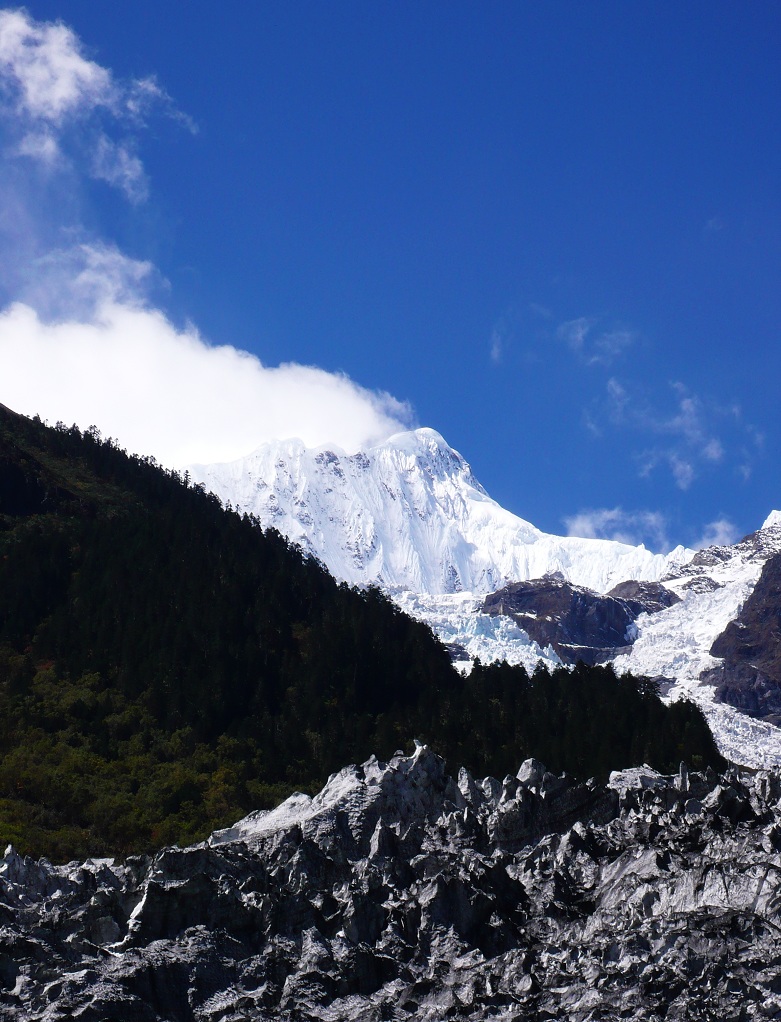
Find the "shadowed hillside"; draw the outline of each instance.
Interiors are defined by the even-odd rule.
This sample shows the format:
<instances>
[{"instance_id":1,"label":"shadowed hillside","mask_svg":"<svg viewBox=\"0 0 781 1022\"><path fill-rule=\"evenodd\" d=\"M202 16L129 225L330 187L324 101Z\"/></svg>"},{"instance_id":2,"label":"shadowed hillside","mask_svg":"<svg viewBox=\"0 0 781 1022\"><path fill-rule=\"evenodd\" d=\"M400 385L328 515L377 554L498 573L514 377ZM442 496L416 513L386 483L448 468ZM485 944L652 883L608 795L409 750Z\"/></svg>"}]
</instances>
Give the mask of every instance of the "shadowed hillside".
<instances>
[{"instance_id":1,"label":"shadowed hillside","mask_svg":"<svg viewBox=\"0 0 781 1022\"><path fill-rule=\"evenodd\" d=\"M701 714L692 707L665 709L648 687L599 668L529 676L515 667L478 668L466 682L451 668L446 651L425 626L406 617L377 590L350 590L278 535L223 507L218 499L147 459L129 455L94 430L47 426L0 408L0 841L55 857L133 850L197 838L251 809L271 805L294 787L314 788L338 767L374 753L386 757L416 736L431 742L453 762L481 772L513 773L525 755L538 755L554 767L588 776L640 759L669 770L681 759L717 764L719 758Z\"/></svg>"}]
</instances>

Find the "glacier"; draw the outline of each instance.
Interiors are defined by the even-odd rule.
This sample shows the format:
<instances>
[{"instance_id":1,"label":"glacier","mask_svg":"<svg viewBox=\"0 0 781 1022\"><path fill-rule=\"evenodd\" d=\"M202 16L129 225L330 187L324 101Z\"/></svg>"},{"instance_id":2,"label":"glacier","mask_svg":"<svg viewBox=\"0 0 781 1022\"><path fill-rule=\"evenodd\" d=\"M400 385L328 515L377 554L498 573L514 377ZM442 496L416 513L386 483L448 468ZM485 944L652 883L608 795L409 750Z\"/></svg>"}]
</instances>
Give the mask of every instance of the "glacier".
<instances>
[{"instance_id":1,"label":"glacier","mask_svg":"<svg viewBox=\"0 0 781 1022\"><path fill-rule=\"evenodd\" d=\"M413 754L349 765L331 776L318 795L295 794L273 810L257 811L197 844L119 860L95 859L58 865L20 855L10 844L0 859L0 914L4 941L0 961L0 1021L95 1022L106 1020L226 1022L252 1018L261 1022L418 1022L547 1019L597 1020L768 1019L781 1016L779 913L781 869L781 772L680 771L666 776L644 766L613 772L606 784L554 774L532 758L505 779L475 777L464 768L452 776L434 750L419 744Z\"/></svg>"}]
</instances>

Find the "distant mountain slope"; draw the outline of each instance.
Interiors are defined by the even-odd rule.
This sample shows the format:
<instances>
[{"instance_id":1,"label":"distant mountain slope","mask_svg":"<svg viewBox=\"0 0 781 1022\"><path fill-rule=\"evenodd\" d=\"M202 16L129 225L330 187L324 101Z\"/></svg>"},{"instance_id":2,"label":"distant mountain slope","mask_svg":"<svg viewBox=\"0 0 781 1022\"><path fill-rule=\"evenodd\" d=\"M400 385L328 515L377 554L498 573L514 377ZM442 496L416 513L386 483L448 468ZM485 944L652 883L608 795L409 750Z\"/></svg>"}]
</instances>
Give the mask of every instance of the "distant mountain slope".
<instances>
[{"instance_id":1,"label":"distant mountain slope","mask_svg":"<svg viewBox=\"0 0 781 1022\"><path fill-rule=\"evenodd\" d=\"M430 428L395 435L382 444L348 455L336 447L308 449L298 439L269 443L247 457L225 465L190 466L192 476L225 501L258 517L265 526L273 526L322 561L334 575L353 584L377 584L387 590L406 590L417 593L491 592L510 582L534 578L560 570L569 581L603 593L627 579L657 580L674 565L686 561L694 553L679 546L668 555L656 555L643 548L610 541L547 535L490 499L465 460Z\"/></svg>"},{"instance_id":2,"label":"distant mountain slope","mask_svg":"<svg viewBox=\"0 0 781 1022\"><path fill-rule=\"evenodd\" d=\"M667 769L685 753L690 762L719 764L705 721L694 707L665 708L641 681L619 679L604 669L529 675L509 667L486 668L463 679L427 626L404 615L379 589L352 590L274 531L262 532L256 520L225 510L217 497L144 459L131 457L93 430L47 426L0 408L0 847L9 842L55 859L145 849L167 841L191 840L296 788L318 786L338 766L374 752L386 756L416 737L433 742L450 758L501 775L527 755L547 754L549 763L589 777L639 757Z\"/></svg>"}]
</instances>

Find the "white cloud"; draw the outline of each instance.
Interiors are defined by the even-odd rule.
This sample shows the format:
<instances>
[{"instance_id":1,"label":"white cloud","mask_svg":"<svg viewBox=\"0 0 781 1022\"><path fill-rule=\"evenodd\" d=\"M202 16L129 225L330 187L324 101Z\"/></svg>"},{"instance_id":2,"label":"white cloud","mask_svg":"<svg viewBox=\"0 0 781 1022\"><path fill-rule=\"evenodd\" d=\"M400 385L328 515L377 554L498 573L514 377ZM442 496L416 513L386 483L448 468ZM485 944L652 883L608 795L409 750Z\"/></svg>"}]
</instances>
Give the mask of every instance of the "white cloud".
<instances>
[{"instance_id":1,"label":"white cloud","mask_svg":"<svg viewBox=\"0 0 781 1022\"><path fill-rule=\"evenodd\" d=\"M719 518L705 526L703 533L695 545L696 550L715 545L722 546L733 544L740 539L740 534L735 525L728 518Z\"/></svg>"},{"instance_id":2,"label":"white cloud","mask_svg":"<svg viewBox=\"0 0 781 1022\"><path fill-rule=\"evenodd\" d=\"M0 401L19 412L85 427L94 424L132 451L155 456L169 466L230 460L248 453L268 439L297 436L310 446L332 441L350 451L410 426L411 410L387 394L368 391L343 375L292 363L270 368L248 353L229 346L210 346L193 327L178 329L157 309L104 296L98 300L92 319L45 322L32 307L17 302L0 313L0 362L3 366ZM87 279L97 271L86 270L86 285L110 295L117 282L109 275L104 285Z\"/></svg>"},{"instance_id":3,"label":"white cloud","mask_svg":"<svg viewBox=\"0 0 781 1022\"><path fill-rule=\"evenodd\" d=\"M0 72L6 93L10 93L16 112L32 119L52 123L60 123L75 112L100 106L113 106L116 101L116 91L110 73L104 68L84 57L80 41L71 29L61 23L42 23L32 20L25 10L0 11Z\"/></svg>"},{"instance_id":4,"label":"white cloud","mask_svg":"<svg viewBox=\"0 0 781 1022\"><path fill-rule=\"evenodd\" d=\"M666 519L661 513L646 510L626 511L619 507L613 508L589 509L582 510L575 515L564 519L567 535L583 538L593 538L608 539L632 545L646 544L655 550L669 550Z\"/></svg>"},{"instance_id":5,"label":"white cloud","mask_svg":"<svg viewBox=\"0 0 781 1022\"><path fill-rule=\"evenodd\" d=\"M560 339L566 342L572 351L579 353L583 351L584 345L587 337L594 323L594 321L586 317L581 317L563 323L558 327L557 335Z\"/></svg>"},{"instance_id":6,"label":"white cloud","mask_svg":"<svg viewBox=\"0 0 781 1022\"><path fill-rule=\"evenodd\" d=\"M195 132L194 121L180 111L154 77L125 81L117 80L110 71L85 56L80 39L63 23L36 22L24 9L0 11L0 112L16 142L9 146L9 154L37 160L49 166L69 167L69 154L75 154L89 175L120 189L133 202L143 201L147 193L146 176L132 136L114 140L107 135L107 124L137 132L155 110Z\"/></svg>"}]
</instances>

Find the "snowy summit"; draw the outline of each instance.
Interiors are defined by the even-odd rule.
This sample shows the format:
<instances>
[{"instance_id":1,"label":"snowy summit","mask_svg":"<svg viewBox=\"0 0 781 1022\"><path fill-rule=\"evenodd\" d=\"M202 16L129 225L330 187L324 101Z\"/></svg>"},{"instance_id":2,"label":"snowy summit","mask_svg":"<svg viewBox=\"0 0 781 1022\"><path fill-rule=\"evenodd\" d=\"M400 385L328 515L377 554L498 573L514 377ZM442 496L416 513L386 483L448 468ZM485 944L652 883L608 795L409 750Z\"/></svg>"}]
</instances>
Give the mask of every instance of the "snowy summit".
<instances>
[{"instance_id":1,"label":"snowy summit","mask_svg":"<svg viewBox=\"0 0 781 1022\"><path fill-rule=\"evenodd\" d=\"M423 428L394 435L384 443L348 454L336 447L307 448L297 439L267 443L247 457L228 464L190 467L191 476L240 510L255 514L266 528L272 526L321 560L336 577L357 585L376 584L389 591L410 591L418 594L489 593L512 581L536 578L557 570L575 583L603 593L626 579L658 580L674 565L688 560L692 553L680 546L667 555L654 554L644 548L603 540L548 535L494 502L474 476L468 463L433 429Z\"/></svg>"}]
</instances>

